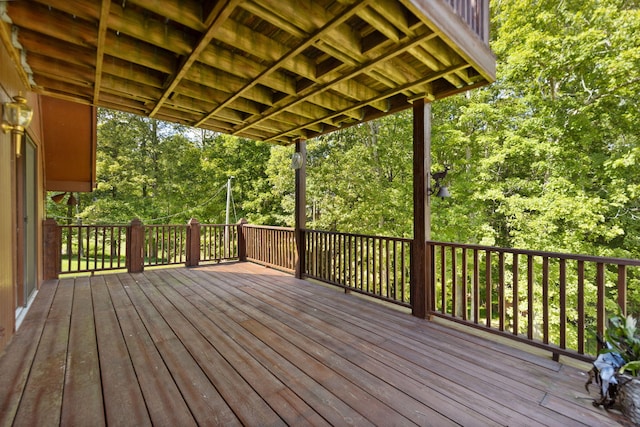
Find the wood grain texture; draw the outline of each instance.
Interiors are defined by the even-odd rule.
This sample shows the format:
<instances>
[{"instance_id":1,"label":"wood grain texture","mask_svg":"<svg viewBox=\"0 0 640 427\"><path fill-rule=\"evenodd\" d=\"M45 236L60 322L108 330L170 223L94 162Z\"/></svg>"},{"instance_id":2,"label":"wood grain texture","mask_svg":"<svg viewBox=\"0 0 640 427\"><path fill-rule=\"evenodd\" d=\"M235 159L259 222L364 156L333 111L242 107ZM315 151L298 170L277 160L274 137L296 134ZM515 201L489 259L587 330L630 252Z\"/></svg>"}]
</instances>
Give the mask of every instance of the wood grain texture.
<instances>
[{"instance_id":1,"label":"wood grain texture","mask_svg":"<svg viewBox=\"0 0 640 427\"><path fill-rule=\"evenodd\" d=\"M28 2L7 2L6 10L21 45L14 45L8 36L0 38L13 57L18 58L25 53L26 63L19 71L25 83L30 78L32 91L81 103L106 107L278 144L289 144L411 107L409 100L425 93L434 100L495 81L495 59L488 46L488 0L432 1L378 0L278 0L199 2L190 0L99 2L88 0L37 0ZM4 33L9 34L8 24L1 23ZM425 76L436 76L427 82Z\"/></svg>"},{"instance_id":2,"label":"wood grain texture","mask_svg":"<svg viewBox=\"0 0 640 427\"><path fill-rule=\"evenodd\" d=\"M592 426L616 424L616 414L594 408L584 390L585 372L529 352L456 329L353 295L301 280L282 272L245 262L193 268L149 269L142 273L119 273L49 282L42 289L17 336L0 359L1 425L303 425L543 425Z\"/></svg>"}]
</instances>

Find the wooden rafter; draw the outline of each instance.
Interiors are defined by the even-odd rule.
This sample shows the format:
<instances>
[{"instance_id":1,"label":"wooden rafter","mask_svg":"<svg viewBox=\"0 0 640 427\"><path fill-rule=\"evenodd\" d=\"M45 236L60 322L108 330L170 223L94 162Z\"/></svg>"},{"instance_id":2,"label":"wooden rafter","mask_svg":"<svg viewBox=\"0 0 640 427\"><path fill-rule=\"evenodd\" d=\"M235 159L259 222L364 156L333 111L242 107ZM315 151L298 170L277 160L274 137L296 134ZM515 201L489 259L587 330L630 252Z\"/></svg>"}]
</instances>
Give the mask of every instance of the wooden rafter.
<instances>
[{"instance_id":1,"label":"wooden rafter","mask_svg":"<svg viewBox=\"0 0 640 427\"><path fill-rule=\"evenodd\" d=\"M100 89L102 77L102 70L104 54L104 46L108 25L108 17L111 4L111 0L103 0L100 15L97 41L96 56L95 75L94 84L93 103L97 105L99 100Z\"/></svg>"},{"instance_id":2,"label":"wooden rafter","mask_svg":"<svg viewBox=\"0 0 640 427\"><path fill-rule=\"evenodd\" d=\"M425 33L420 38L414 39L407 43L385 54L383 58L378 58L362 65L348 73L340 76L328 83L309 89L305 95L301 96L289 103L267 114L263 114L260 118L245 126L244 128L235 131L238 132L252 126L277 114L282 110L286 110L306 101L309 97L318 95L330 89L337 84L351 79L360 74L365 73L374 68L378 65L379 61L384 61L392 58L411 48L413 46L435 36L433 33ZM374 104L385 99L385 96L376 95L378 96L371 98L363 104ZM349 110L360 108L354 105ZM363 105L361 102L355 105Z\"/></svg>"},{"instance_id":3,"label":"wooden rafter","mask_svg":"<svg viewBox=\"0 0 640 427\"><path fill-rule=\"evenodd\" d=\"M421 95L433 100L486 84L495 79L495 59L488 48L485 29L479 28L477 35L456 13L448 0L430 0L428 8L422 0L227 0L206 3L198 0L103 0L34 0L1 3L0 39L18 66L20 75L32 91L59 98L116 109L259 140L286 144L410 107L409 100ZM479 7L488 24L487 0L467 0L470 7Z\"/></svg>"},{"instance_id":4,"label":"wooden rafter","mask_svg":"<svg viewBox=\"0 0 640 427\"><path fill-rule=\"evenodd\" d=\"M240 0L219 1L214 7L205 21L205 24L208 28L191 52L184 60L178 70L171 79L171 81L149 115L152 117L159 111L165 101L173 92L192 66L200 56L202 52L210 43L219 27L228 17Z\"/></svg>"},{"instance_id":5,"label":"wooden rafter","mask_svg":"<svg viewBox=\"0 0 640 427\"><path fill-rule=\"evenodd\" d=\"M361 8L365 7L370 0L361 0L348 10L337 16L301 43L294 49L285 54L258 75L254 80L250 82L219 106L193 125L197 126L200 125L225 107L231 102L242 95L245 91L262 82L263 79L271 73L278 69L284 64L305 50L324 34L328 33L336 27L341 24L354 14Z\"/></svg>"},{"instance_id":6,"label":"wooden rafter","mask_svg":"<svg viewBox=\"0 0 640 427\"><path fill-rule=\"evenodd\" d=\"M443 76L444 74L456 71L467 67L467 64L461 64L461 65L437 72L425 77L419 81L403 86L379 95L377 99L370 99L353 105L348 109L359 109L371 102L374 102L383 99L387 99L395 94L400 93L413 87L421 87ZM311 122L297 128L292 129L286 133L288 134L297 132L303 129L307 126L329 120L347 113L344 109L343 111L335 111L329 116L324 117L314 122ZM421 94L421 98L428 98L433 101L433 94L429 93ZM269 140L274 140L285 136L285 134L281 134L275 135Z\"/></svg>"}]
</instances>

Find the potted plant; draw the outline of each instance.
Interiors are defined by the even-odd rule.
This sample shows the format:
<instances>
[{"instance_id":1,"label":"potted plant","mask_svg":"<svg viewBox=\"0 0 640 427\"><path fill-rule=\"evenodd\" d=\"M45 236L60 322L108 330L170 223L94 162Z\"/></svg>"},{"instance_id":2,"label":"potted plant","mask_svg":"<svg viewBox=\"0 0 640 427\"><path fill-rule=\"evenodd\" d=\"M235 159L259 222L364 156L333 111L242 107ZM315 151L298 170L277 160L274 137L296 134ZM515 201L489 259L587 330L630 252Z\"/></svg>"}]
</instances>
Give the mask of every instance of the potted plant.
<instances>
[{"instance_id":1,"label":"potted plant","mask_svg":"<svg viewBox=\"0 0 640 427\"><path fill-rule=\"evenodd\" d=\"M594 363L587 386L595 379L600 386L601 398L593 401L595 406L603 405L607 408L617 405L625 415L636 425L640 425L640 379L638 375L640 371L640 332L637 328L637 319L630 315L626 316L619 313L608 318L608 327L605 333L605 339L603 343L603 349Z\"/></svg>"}]
</instances>

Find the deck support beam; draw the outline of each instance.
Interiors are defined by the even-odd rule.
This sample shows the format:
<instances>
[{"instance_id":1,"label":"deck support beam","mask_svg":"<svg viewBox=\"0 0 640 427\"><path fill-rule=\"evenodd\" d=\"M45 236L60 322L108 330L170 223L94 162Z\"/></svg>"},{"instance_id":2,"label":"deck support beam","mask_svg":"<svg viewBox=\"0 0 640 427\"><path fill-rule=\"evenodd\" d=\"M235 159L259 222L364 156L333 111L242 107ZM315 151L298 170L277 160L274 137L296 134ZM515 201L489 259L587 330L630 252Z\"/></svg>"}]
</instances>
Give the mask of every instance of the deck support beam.
<instances>
[{"instance_id":1,"label":"deck support beam","mask_svg":"<svg viewBox=\"0 0 640 427\"><path fill-rule=\"evenodd\" d=\"M306 140L298 140L295 145L295 152L300 154L302 161L301 166L295 170L295 230L296 250L295 273L295 277L301 279L304 275L304 269L306 255L305 252L305 237L304 230L306 227Z\"/></svg>"},{"instance_id":2,"label":"deck support beam","mask_svg":"<svg viewBox=\"0 0 640 427\"><path fill-rule=\"evenodd\" d=\"M430 176L431 160L430 156L431 146L431 104L425 99L417 99L413 105L413 202L414 234L411 265L411 296L412 314L421 318L426 318L432 305L431 285L430 287L431 267L430 256L427 258L428 246L426 242L430 239L431 220L430 215Z\"/></svg>"}]
</instances>

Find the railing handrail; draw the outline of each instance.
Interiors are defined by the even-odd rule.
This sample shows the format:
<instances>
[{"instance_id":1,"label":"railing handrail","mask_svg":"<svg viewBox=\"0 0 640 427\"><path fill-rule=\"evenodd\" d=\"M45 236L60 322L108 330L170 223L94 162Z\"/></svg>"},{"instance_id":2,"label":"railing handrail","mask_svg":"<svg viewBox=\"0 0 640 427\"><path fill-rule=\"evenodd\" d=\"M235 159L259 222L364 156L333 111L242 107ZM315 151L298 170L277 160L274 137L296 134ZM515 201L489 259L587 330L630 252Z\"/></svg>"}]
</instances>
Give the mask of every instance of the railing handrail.
<instances>
[{"instance_id":1,"label":"railing handrail","mask_svg":"<svg viewBox=\"0 0 640 427\"><path fill-rule=\"evenodd\" d=\"M640 266L640 259L622 258L566 253L533 250L514 248L499 247L470 244L455 243L451 242L431 241L425 242L430 245L434 245L461 248L484 251L488 250L497 253L509 253L521 255L529 255L570 260L591 262L609 264L614 264L630 266Z\"/></svg>"},{"instance_id":2,"label":"railing handrail","mask_svg":"<svg viewBox=\"0 0 640 427\"><path fill-rule=\"evenodd\" d=\"M275 226L251 225L253 224L243 224L243 227L250 228L254 228L274 230L291 231L296 231L293 227Z\"/></svg>"},{"instance_id":3,"label":"railing handrail","mask_svg":"<svg viewBox=\"0 0 640 427\"><path fill-rule=\"evenodd\" d=\"M342 232L321 230L313 229L303 229L304 233L308 232L324 234L333 235L346 235L361 238L370 238L383 239L393 241L410 243L414 240L410 238L397 237L380 235L373 235L353 233Z\"/></svg>"}]
</instances>

